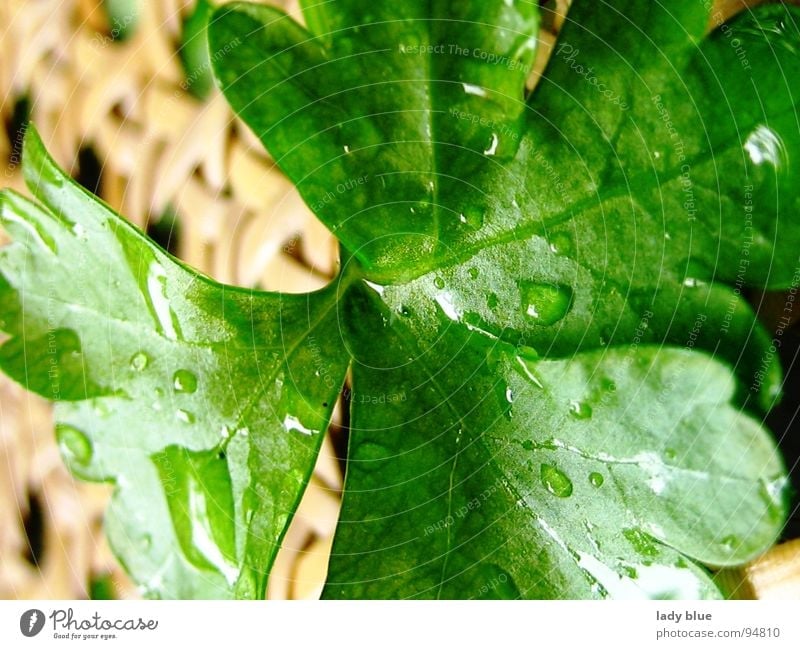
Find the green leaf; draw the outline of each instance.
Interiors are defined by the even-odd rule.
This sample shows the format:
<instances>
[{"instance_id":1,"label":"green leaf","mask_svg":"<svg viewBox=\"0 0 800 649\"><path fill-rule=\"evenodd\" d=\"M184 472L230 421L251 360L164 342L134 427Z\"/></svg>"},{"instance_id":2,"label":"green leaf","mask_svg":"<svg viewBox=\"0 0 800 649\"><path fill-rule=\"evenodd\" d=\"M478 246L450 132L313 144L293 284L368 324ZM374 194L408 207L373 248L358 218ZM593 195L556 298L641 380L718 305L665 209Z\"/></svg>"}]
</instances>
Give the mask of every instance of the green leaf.
<instances>
[{"instance_id":1,"label":"green leaf","mask_svg":"<svg viewBox=\"0 0 800 649\"><path fill-rule=\"evenodd\" d=\"M275 8L236 2L218 9L208 34L211 50L229 53L214 62L215 73L229 102L262 141L308 203L372 275L395 279L412 276L447 252L454 231L465 230L457 215L471 211L468 203L455 210L451 202L474 197L466 185L469 175L494 162L483 154L491 149L497 160L513 157L516 147L511 136L498 143L480 120L512 134L518 131L527 118L521 94L535 54L538 13L536 3L436 1L432 2L366 3L355 0L304 4L308 21L319 33L311 34ZM452 110L474 115L479 124L452 118ZM494 187L474 188L479 194Z\"/></svg>"},{"instance_id":2,"label":"green leaf","mask_svg":"<svg viewBox=\"0 0 800 649\"><path fill-rule=\"evenodd\" d=\"M782 377L774 346L741 294L747 290L795 285L799 230L791 224L800 199L790 171L800 148L791 80L799 75L797 12L784 6L756 10L706 37L704 3L576 2L545 77L531 96L524 94L539 25L538 3L444 1L388 3L303 1L308 31L274 8L234 2L216 10L207 28L215 73L225 94L343 246L343 271L334 285L307 296L285 296L220 286L179 264L75 185L50 162L35 135L29 136L24 165L38 205L10 192L2 196L2 222L16 241L0 254L0 326L13 337L0 349L0 366L17 381L57 401L58 434L66 461L77 475L117 484L108 524L113 547L150 595L260 597L277 546L307 479L334 399L349 365L352 371L351 431L344 501L325 593L328 597L718 597L705 568L747 562L776 540L786 515L786 472L761 418L779 396Z\"/></svg>"},{"instance_id":3,"label":"green leaf","mask_svg":"<svg viewBox=\"0 0 800 649\"><path fill-rule=\"evenodd\" d=\"M680 349L643 346L578 353L570 358L552 360L530 357L530 351L488 342L479 332L449 333L433 348L424 349L401 322L390 328L381 342L364 346L365 334L379 325L364 321L350 334L363 345L354 367L353 394L375 394L371 408L356 398L344 505L334 547L326 596L340 598L547 598L638 597L691 599L719 596L709 577L692 560L715 566L741 563L756 556L776 537L786 512L782 496L787 479L774 445L758 421L731 404L735 383L729 369L705 355ZM361 297L365 303L376 303L376 294Z\"/></svg>"},{"instance_id":4,"label":"green leaf","mask_svg":"<svg viewBox=\"0 0 800 649\"><path fill-rule=\"evenodd\" d=\"M796 284L798 195L790 164L800 153L792 79L799 74L797 11L781 5L750 12L706 38L707 8L689 0L664 6L624 0L598 3L576 0L542 82L529 98L524 91L538 21L533 3L410 2L400 8L342 0L303 4L310 33L276 10L236 3L217 10L209 39L218 49L243 32L252 37L215 66L224 93L313 207L360 263L378 295L352 297L347 311L354 367L353 428L342 517L330 569L329 597L592 596L627 593L709 595L715 588L685 557L715 565L746 561L771 543L782 527L784 473L768 435L740 409L768 410L780 394L781 372L772 343L741 294L747 287L774 288ZM591 421L570 422L569 402L595 394L595 377L608 375L627 388L617 399L596 403ZM424 533L499 483L490 503L432 539ZM637 556L635 544L616 537L620 527L655 547L650 558ZM557 484L572 473L571 497L554 499L541 483ZM516 416L504 396L513 382L523 381ZM651 588L654 573L637 565L649 560L666 591ZM559 384L536 391L540 373ZM605 490L588 484L591 474L605 476ZM531 374L519 379L519 355ZM635 570L641 579L616 583ZM615 445L603 451L594 438Z\"/></svg>"},{"instance_id":5,"label":"green leaf","mask_svg":"<svg viewBox=\"0 0 800 649\"><path fill-rule=\"evenodd\" d=\"M310 473L349 360L337 337L336 286L305 296L271 294L220 285L183 266L69 179L48 157L36 132L30 129L25 143L24 166L29 188L42 203L36 204L10 191L2 194L0 221L15 241L0 251L2 328L13 336L0 349L0 366L8 375L42 396L56 401L56 433L67 464L81 478L114 482L114 496L105 522L110 542L129 572L150 597L262 597L269 568Z\"/></svg>"},{"instance_id":6,"label":"green leaf","mask_svg":"<svg viewBox=\"0 0 800 649\"><path fill-rule=\"evenodd\" d=\"M213 7L208 0L197 0L193 11L183 22L182 44L179 51L185 77L185 88L196 97L202 100L206 98L213 88L213 76L211 70L211 58L208 50L207 35L207 28L209 19L213 12Z\"/></svg>"}]
</instances>

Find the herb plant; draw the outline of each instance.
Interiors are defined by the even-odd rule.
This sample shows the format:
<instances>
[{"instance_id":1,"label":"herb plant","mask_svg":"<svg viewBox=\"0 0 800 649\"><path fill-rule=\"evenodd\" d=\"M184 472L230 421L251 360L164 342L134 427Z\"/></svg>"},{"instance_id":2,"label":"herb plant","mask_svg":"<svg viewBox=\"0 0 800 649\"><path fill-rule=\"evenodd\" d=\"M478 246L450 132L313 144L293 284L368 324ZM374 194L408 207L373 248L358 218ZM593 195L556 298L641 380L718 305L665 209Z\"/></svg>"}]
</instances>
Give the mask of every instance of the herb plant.
<instances>
[{"instance_id":1,"label":"herb plant","mask_svg":"<svg viewBox=\"0 0 800 649\"><path fill-rule=\"evenodd\" d=\"M798 12L779 3L748 12L707 34L709 2L575 1L545 74L530 97L524 88L538 48L539 3L497 0L384 3L353 0L303 1L307 30L269 6L236 3L216 9L207 28L214 73L227 98L342 245L341 273L326 289L306 295L287 295L223 286L186 267L77 185L51 161L32 128L26 138L23 169L35 202L7 190L2 196L2 224L15 241L0 252L0 325L11 337L0 349L2 370L27 388L55 401L56 431L65 460L76 475L116 486L105 524L113 549L146 594L156 597L262 597L272 561L307 481L342 384L351 372L350 431L346 483L325 596L344 598L473 598L719 597L707 568L744 563L769 547L781 532L788 506L786 471L762 419L779 397L782 378L773 343L742 295L746 288L775 289L797 285L800 195L792 172L800 147L794 79L800 78Z\"/></svg>"}]
</instances>

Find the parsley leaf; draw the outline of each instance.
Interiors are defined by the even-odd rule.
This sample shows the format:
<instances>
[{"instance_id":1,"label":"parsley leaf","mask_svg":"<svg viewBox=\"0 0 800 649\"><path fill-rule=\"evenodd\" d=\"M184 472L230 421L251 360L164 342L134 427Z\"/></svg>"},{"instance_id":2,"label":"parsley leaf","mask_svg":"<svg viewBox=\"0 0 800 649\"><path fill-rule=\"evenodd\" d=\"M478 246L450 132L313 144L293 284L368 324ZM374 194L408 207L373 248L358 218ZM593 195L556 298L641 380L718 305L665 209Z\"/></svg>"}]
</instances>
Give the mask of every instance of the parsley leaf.
<instances>
[{"instance_id":1,"label":"parsley leaf","mask_svg":"<svg viewBox=\"0 0 800 649\"><path fill-rule=\"evenodd\" d=\"M56 432L65 460L75 474L85 479L112 482L116 488L105 523L110 543L127 570L149 596L180 598L262 597L267 573L308 479L349 359L337 336L336 286L307 296L271 294L220 285L180 264L71 180L49 159L35 130L30 129L24 146L24 168L29 188L41 203L34 203L11 191L2 194L0 221L15 241L0 251L2 328L13 337L0 348L0 366L8 375L42 396L56 401Z\"/></svg>"},{"instance_id":2,"label":"parsley leaf","mask_svg":"<svg viewBox=\"0 0 800 649\"><path fill-rule=\"evenodd\" d=\"M2 223L16 241L0 253L0 326L13 337L0 349L1 368L26 387L57 401L57 431L66 460L77 475L117 485L107 525L113 546L137 581L153 596L261 597L274 554L311 470L333 401L348 369L352 370L351 433L343 507L325 593L329 597L719 597L705 567L744 563L775 541L787 513L786 472L761 416L779 398L782 375L770 341L741 292L796 285L798 231L791 220L800 200L789 171L800 144L791 80L799 74L797 11L780 4L747 13L707 36L704 3L575 2L545 75L531 95L524 88L536 51L539 10L535 2L408 2L399 4L306 0L302 5L310 32L273 8L239 2L220 7L209 21L210 59L224 94L343 245L342 273L327 289L305 296L287 296L222 286L183 267L56 169L33 131L27 138L24 165L36 204L8 191L2 195Z\"/></svg>"}]
</instances>

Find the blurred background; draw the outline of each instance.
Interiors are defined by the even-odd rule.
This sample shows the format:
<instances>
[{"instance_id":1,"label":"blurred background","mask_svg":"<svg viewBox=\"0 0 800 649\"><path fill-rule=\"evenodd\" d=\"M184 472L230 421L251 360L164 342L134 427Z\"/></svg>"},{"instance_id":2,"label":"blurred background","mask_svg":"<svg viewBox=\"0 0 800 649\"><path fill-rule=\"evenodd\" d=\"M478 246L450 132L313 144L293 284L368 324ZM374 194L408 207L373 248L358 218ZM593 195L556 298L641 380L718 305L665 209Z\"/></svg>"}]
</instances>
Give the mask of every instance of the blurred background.
<instances>
[{"instance_id":1,"label":"blurred background","mask_svg":"<svg viewBox=\"0 0 800 649\"><path fill-rule=\"evenodd\" d=\"M206 0L0 0L0 159L4 172L0 184L25 192L20 169L21 146L27 122L34 121L52 155L84 185L186 262L222 282L287 292L304 292L321 287L336 271L338 256L335 240L313 216L246 127L235 118L212 82L202 26L212 5ZM73 481L62 464L55 441L49 405L0 376L0 598L127 598L139 595L112 556L103 536L103 514L110 487ZM341 402L312 480L273 570L268 595L272 598L317 598L321 590L339 507L346 428ZM746 596L778 594L800 597L800 551L796 543L784 545L759 563L727 576ZM800 440L794 432L800 397L800 370L794 367L800 341L799 311L792 329L784 334L783 361L788 370L787 397L768 422L780 440L797 489ZM545 0L540 53L531 86L543 69L570 1ZM768 327L776 326L786 300L777 295L764 298L761 317ZM717 1L714 8L726 16L757 2ZM786 530L785 539L800 537L800 518L796 511ZM271 0L299 19L298 0Z\"/></svg>"}]
</instances>

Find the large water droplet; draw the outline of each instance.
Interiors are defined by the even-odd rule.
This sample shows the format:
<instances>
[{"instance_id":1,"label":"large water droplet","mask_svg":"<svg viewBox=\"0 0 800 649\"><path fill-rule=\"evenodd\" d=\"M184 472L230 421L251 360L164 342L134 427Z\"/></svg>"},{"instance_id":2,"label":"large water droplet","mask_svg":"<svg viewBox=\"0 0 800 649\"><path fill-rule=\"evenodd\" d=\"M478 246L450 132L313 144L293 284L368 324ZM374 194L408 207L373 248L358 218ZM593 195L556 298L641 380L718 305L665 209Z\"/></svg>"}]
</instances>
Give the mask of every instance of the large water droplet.
<instances>
[{"instance_id":1,"label":"large water droplet","mask_svg":"<svg viewBox=\"0 0 800 649\"><path fill-rule=\"evenodd\" d=\"M180 370L176 371L173 377L173 387L176 392L185 393L192 393L196 392L198 383L197 378L192 372L181 368Z\"/></svg>"},{"instance_id":2,"label":"large water droplet","mask_svg":"<svg viewBox=\"0 0 800 649\"><path fill-rule=\"evenodd\" d=\"M589 482L593 487L598 488L602 486L604 482L604 478L603 475L597 472L592 472L589 476Z\"/></svg>"},{"instance_id":3,"label":"large water droplet","mask_svg":"<svg viewBox=\"0 0 800 649\"><path fill-rule=\"evenodd\" d=\"M780 136L772 129L764 125L759 125L748 137L745 143L744 147L750 158L755 165L769 164L777 169L781 167L786 161L786 149Z\"/></svg>"},{"instance_id":4,"label":"large water droplet","mask_svg":"<svg viewBox=\"0 0 800 649\"><path fill-rule=\"evenodd\" d=\"M535 368L537 363L535 359L522 354L517 356L518 365L521 369L523 374L538 388L543 389L544 385Z\"/></svg>"},{"instance_id":5,"label":"large water droplet","mask_svg":"<svg viewBox=\"0 0 800 649\"><path fill-rule=\"evenodd\" d=\"M587 403L575 400L570 402L570 414L577 419L585 420L591 418L593 413L591 406Z\"/></svg>"},{"instance_id":6,"label":"large water droplet","mask_svg":"<svg viewBox=\"0 0 800 649\"><path fill-rule=\"evenodd\" d=\"M445 282L443 278L438 276L434 278L434 285L437 289L441 290L445 288Z\"/></svg>"},{"instance_id":7,"label":"large water droplet","mask_svg":"<svg viewBox=\"0 0 800 649\"><path fill-rule=\"evenodd\" d=\"M194 414L188 411L179 408L176 412L176 416L178 420L184 423L188 424L192 424L195 422L195 418Z\"/></svg>"},{"instance_id":8,"label":"large water droplet","mask_svg":"<svg viewBox=\"0 0 800 649\"><path fill-rule=\"evenodd\" d=\"M777 522L783 519L786 506L785 495L788 483L788 479L784 476L780 476L772 480L766 480L762 479L759 490L762 500L766 506L771 519Z\"/></svg>"},{"instance_id":9,"label":"large water droplet","mask_svg":"<svg viewBox=\"0 0 800 649\"><path fill-rule=\"evenodd\" d=\"M476 85L467 83L463 83L462 86L466 94L479 97L487 97L487 94L484 88Z\"/></svg>"},{"instance_id":10,"label":"large water droplet","mask_svg":"<svg viewBox=\"0 0 800 649\"><path fill-rule=\"evenodd\" d=\"M492 133L490 141L487 148L484 151L484 155L490 156L494 156L496 154L499 143L499 137L496 133Z\"/></svg>"},{"instance_id":11,"label":"large water droplet","mask_svg":"<svg viewBox=\"0 0 800 649\"><path fill-rule=\"evenodd\" d=\"M180 337L179 327L176 315L172 309L167 292L167 274L163 266L154 260L149 266L146 284L147 291L145 295L151 312L160 331L168 338L174 340Z\"/></svg>"},{"instance_id":12,"label":"large water droplet","mask_svg":"<svg viewBox=\"0 0 800 649\"><path fill-rule=\"evenodd\" d=\"M90 463L93 453L93 448L91 442L85 433L68 424L56 424L56 435L59 446L67 464L71 466L77 465L86 466Z\"/></svg>"},{"instance_id":13,"label":"large water droplet","mask_svg":"<svg viewBox=\"0 0 800 649\"><path fill-rule=\"evenodd\" d=\"M131 368L135 371L143 371L148 366L149 362L149 358L147 354L141 351L139 351L132 356L130 363Z\"/></svg>"},{"instance_id":14,"label":"large water droplet","mask_svg":"<svg viewBox=\"0 0 800 649\"><path fill-rule=\"evenodd\" d=\"M283 421L283 425L286 431L289 432L295 431L305 435L311 435L321 432L318 430L312 429L307 427L295 416L287 414Z\"/></svg>"},{"instance_id":15,"label":"large water droplet","mask_svg":"<svg viewBox=\"0 0 800 649\"><path fill-rule=\"evenodd\" d=\"M218 448L196 452L175 446L169 446L152 456L167 497L167 503L181 549L191 563L205 570L212 569L222 574L230 584L234 583L239 572L236 566L235 511L232 485L227 460L219 458Z\"/></svg>"},{"instance_id":16,"label":"large water droplet","mask_svg":"<svg viewBox=\"0 0 800 649\"><path fill-rule=\"evenodd\" d=\"M523 312L528 316L535 319L537 323L545 326L554 324L566 316L572 304L572 291L569 287L537 282L521 282L520 287Z\"/></svg>"},{"instance_id":17,"label":"large water droplet","mask_svg":"<svg viewBox=\"0 0 800 649\"><path fill-rule=\"evenodd\" d=\"M542 483L549 492L554 495L561 498L566 498L572 495L573 490L573 486L572 482L567 475L553 465L547 464L541 464L540 475Z\"/></svg>"}]
</instances>

